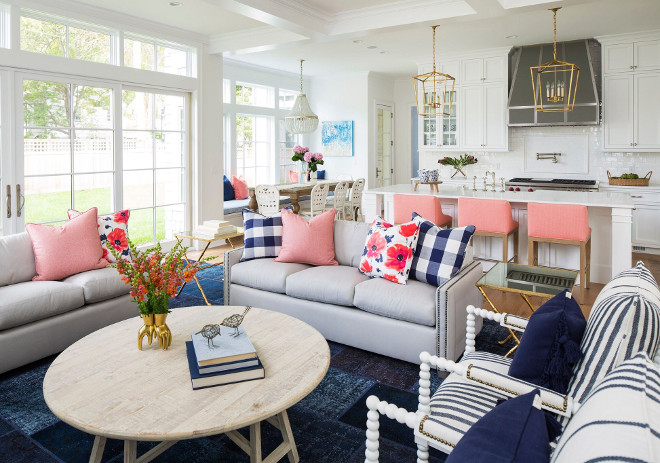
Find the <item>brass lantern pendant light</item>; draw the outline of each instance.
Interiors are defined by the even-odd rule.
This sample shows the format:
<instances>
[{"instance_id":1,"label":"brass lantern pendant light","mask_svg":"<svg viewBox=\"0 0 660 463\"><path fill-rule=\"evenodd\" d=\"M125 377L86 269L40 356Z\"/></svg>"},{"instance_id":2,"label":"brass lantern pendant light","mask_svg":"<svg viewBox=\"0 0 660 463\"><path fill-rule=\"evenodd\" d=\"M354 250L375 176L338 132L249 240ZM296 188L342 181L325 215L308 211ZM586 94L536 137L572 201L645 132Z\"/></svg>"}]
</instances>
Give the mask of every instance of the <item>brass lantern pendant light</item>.
<instances>
[{"instance_id":1,"label":"brass lantern pendant light","mask_svg":"<svg viewBox=\"0 0 660 463\"><path fill-rule=\"evenodd\" d=\"M553 44L553 60L530 68L535 108L536 112L569 112L573 110L575 101L580 68L574 64L557 60L556 15L559 8L552 8L554 29Z\"/></svg>"},{"instance_id":2,"label":"brass lantern pendant light","mask_svg":"<svg viewBox=\"0 0 660 463\"><path fill-rule=\"evenodd\" d=\"M300 134L311 133L317 129L319 121L317 115L313 113L306 96L303 92L303 64L304 60L300 59L300 93L296 98L293 106L289 114L285 118L286 131L295 134Z\"/></svg>"},{"instance_id":3,"label":"brass lantern pendant light","mask_svg":"<svg viewBox=\"0 0 660 463\"><path fill-rule=\"evenodd\" d=\"M449 116L450 114L454 92L455 78L447 74L441 73L436 71L435 31L438 25L432 26L433 34L433 71L427 73L413 76L413 84L415 93L418 115L421 116Z\"/></svg>"}]
</instances>

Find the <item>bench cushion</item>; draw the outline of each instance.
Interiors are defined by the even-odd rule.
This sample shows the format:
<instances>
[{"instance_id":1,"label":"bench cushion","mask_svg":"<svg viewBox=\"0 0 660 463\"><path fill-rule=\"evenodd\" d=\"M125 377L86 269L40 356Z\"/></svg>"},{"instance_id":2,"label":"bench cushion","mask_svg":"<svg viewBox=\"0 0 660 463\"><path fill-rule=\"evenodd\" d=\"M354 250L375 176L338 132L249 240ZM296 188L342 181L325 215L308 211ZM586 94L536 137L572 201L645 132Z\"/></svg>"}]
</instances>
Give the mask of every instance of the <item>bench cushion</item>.
<instances>
[{"instance_id":1,"label":"bench cushion","mask_svg":"<svg viewBox=\"0 0 660 463\"><path fill-rule=\"evenodd\" d=\"M129 293L130 289L129 285L123 282L116 269L111 267L102 269L87 271L68 277L62 281L82 287L85 303L93 303L102 301L121 296Z\"/></svg>"},{"instance_id":2,"label":"bench cushion","mask_svg":"<svg viewBox=\"0 0 660 463\"><path fill-rule=\"evenodd\" d=\"M355 294L355 288L358 284L369 280L369 278L361 274L356 268L348 266L320 266L307 269L288 276L286 282L286 295L301 299L346 306L352 306Z\"/></svg>"},{"instance_id":3,"label":"bench cushion","mask_svg":"<svg viewBox=\"0 0 660 463\"><path fill-rule=\"evenodd\" d=\"M230 279L231 283L271 292L286 294L286 280L289 275L308 269L310 265L295 263L285 263L275 262L273 258L262 258L241 262L232 266L231 269Z\"/></svg>"},{"instance_id":4,"label":"bench cushion","mask_svg":"<svg viewBox=\"0 0 660 463\"><path fill-rule=\"evenodd\" d=\"M85 302L82 287L67 283L56 281L30 281L3 287L0 287L0 331L23 325L76 309L83 306Z\"/></svg>"},{"instance_id":5,"label":"bench cushion","mask_svg":"<svg viewBox=\"0 0 660 463\"><path fill-rule=\"evenodd\" d=\"M355 289L354 305L360 309L374 314L427 326L435 326L436 320L436 287L410 279L406 285L402 285L380 278L374 278L357 285Z\"/></svg>"}]
</instances>

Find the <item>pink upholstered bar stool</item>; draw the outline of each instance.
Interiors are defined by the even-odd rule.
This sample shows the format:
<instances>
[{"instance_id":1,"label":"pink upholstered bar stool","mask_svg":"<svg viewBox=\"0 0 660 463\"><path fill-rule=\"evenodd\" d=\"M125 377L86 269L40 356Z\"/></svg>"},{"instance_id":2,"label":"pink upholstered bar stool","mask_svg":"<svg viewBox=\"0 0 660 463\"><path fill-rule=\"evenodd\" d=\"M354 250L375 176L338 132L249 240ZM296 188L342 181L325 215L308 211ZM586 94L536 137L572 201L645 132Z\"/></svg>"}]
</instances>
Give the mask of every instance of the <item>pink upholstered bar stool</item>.
<instances>
[{"instance_id":1,"label":"pink upholstered bar stool","mask_svg":"<svg viewBox=\"0 0 660 463\"><path fill-rule=\"evenodd\" d=\"M452 217L443 213L440 200L438 197L426 195L413 195L393 194L394 216L393 223L398 224L409 222L414 211L424 218L432 222L439 227L451 227L452 223Z\"/></svg>"},{"instance_id":2,"label":"pink upholstered bar stool","mask_svg":"<svg viewBox=\"0 0 660 463\"><path fill-rule=\"evenodd\" d=\"M513 220L511 206L507 200L486 199L464 198L462 197L458 199L458 226L461 227L469 225L474 225L476 229L475 236L480 236L502 238L503 242L503 247L502 262L507 262L511 260L515 263L518 257L519 229L519 223ZM508 259L508 243L510 235L513 235L513 250L514 254L512 259Z\"/></svg>"},{"instance_id":3,"label":"pink upholstered bar stool","mask_svg":"<svg viewBox=\"0 0 660 463\"><path fill-rule=\"evenodd\" d=\"M541 242L580 246L580 286L585 289L589 288L590 272L591 242L591 229L588 222L588 211L586 206L578 205L556 204L528 203L528 259L529 265L538 265L538 243ZM583 289L580 293L580 302L584 302L584 292Z\"/></svg>"}]
</instances>

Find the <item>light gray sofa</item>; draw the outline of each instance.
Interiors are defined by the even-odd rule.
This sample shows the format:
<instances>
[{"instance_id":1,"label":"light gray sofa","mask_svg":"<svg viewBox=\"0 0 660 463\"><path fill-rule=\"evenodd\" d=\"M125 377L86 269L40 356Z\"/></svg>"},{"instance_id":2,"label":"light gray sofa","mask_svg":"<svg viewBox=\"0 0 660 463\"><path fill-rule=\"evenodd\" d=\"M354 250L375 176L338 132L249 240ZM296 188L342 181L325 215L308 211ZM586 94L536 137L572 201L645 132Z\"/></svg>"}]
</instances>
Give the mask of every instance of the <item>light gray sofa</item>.
<instances>
[{"instance_id":1,"label":"light gray sofa","mask_svg":"<svg viewBox=\"0 0 660 463\"><path fill-rule=\"evenodd\" d=\"M31 240L27 232L0 238L0 373L4 372L61 351L79 339L105 326L137 315L137 309L129 294L129 287L122 281L114 267L89 271L71 276L61 281L31 281L36 274L35 261Z\"/></svg>"},{"instance_id":2,"label":"light gray sofa","mask_svg":"<svg viewBox=\"0 0 660 463\"><path fill-rule=\"evenodd\" d=\"M358 269L370 223L336 220L334 234L335 253L339 266L313 266L295 263L279 263L270 258L240 262L243 252L243 247L225 253L224 301L228 305L249 305L279 311L303 320L316 328L329 340L418 364L420 351L426 350L455 360L463 353L465 342L465 305L482 305L482 297L474 285L482 275L482 264L467 259L461 271L439 288L410 278L405 286L378 278L372 279L361 274Z\"/></svg>"}]
</instances>

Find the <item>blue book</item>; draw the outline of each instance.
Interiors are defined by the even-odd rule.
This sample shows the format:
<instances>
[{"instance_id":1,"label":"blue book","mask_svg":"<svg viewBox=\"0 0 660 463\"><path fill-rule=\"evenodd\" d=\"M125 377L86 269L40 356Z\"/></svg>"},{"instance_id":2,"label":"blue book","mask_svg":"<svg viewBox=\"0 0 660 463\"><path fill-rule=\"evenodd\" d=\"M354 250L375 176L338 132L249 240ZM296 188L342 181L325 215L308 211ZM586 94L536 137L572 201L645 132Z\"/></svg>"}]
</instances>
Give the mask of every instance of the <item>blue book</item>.
<instances>
[{"instance_id":1,"label":"blue book","mask_svg":"<svg viewBox=\"0 0 660 463\"><path fill-rule=\"evenodd\" d=\"M225 363L257 358L256 350L250 340L243 327L239 326L239 336L231 336L235 331L233 328L221 327L221 334L212 339L213 345L210 345L208 339L195 332L191 334L191 338L194 348L198 366L200 367L216 366Z\"/></svg>"},{"instance_id":2,"label":"blue book","mask_svg":"<svg viewBox=\"0 0 660 463\"><path fill-rule=\"evenodd\" d=\"M204 388L236 383L265 378L265 371L259 359L257 358L258 365L249 367L238 368L234 370L211 373L200 373L195 355L195 352L192 341L187 341L186 347L192 386L194 390Z\"/></svg>"}]
</instances>

